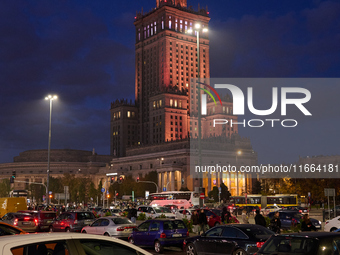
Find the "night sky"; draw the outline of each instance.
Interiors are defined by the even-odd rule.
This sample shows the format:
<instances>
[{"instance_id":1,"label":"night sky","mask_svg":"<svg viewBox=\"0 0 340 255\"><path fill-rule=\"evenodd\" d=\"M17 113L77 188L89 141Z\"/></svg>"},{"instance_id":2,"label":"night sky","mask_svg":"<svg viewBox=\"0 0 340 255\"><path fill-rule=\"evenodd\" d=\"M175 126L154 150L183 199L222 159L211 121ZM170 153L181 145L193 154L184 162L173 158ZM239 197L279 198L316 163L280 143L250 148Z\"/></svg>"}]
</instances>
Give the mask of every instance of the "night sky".
<instances>
[{"instance_id":1,"label":"night sky","mask_svg":"<svg viewBox=\"0 0 340 255\"><path fill-rule=\"evenodd\" d=\"M62 1L6 0L0 2L0 125L0 163L13 162L13 157L26 150L48 148L48 131L49 103L43 99L49 94L57 94L60 98L53 103L52 126L52 149L78 149L91 151L94 147L98 154L108 155L110 151L110 102L123 98L134 99L134 48L135 38L134 17L137 10L147 12L156 6L156 0L137 1L81 0ZM340 1L284 0L241 0L205 1L187 0L196 11L199 2L201 7L208 6L211 20L209 28L211 77L286 78L312 77L338 78L340 69ZM328 155L339 154L340 106L339 99L340 85L335 84L321 84L311 86L312 99L307 105L313 116L294 129L270 128L258 129L240 128L240 134L251 139L254 150L258 153L260 163L295 162L299 156ZM259 89L258 93L264 94L269 91ZM270 94L267 98L270 105L271 99Z\"/></svg>"}]
</instances>

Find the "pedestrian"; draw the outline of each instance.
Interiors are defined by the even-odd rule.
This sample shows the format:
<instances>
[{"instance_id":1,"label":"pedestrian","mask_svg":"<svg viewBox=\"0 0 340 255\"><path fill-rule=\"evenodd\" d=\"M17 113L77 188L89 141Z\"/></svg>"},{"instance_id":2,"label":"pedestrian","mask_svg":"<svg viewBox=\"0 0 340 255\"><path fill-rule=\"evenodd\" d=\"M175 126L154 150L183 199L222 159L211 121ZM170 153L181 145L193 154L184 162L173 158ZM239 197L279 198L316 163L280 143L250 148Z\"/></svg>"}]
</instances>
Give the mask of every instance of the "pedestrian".
<instances>
[{"instance_id":1,"label":"pedestrian","mask_svg":"<svg viewBox=\"0 0 340 255\"><path fill-rule=\"evenodd\" d=\"M130 209L131 213L130 211L131 219L131 221L134 223L136 223L137 215L137 209L135 208L135 204L134 206L133 204L132 209Z\"/></svg>"},{"instance_id":2,"label":"pedestrian","mask_svg":"<svg viewBox=\"0 0 340 255\"><path fill-rule=\"evenodd\" d=\"M274 217L271 219L270 224L270 229L274 232L278 234L280 234L281 228L281 222L279 216L279 211L277 211L274 213Z\"/></svg>"},{"instance_id":3,"label":"pedestrian","mask_svg":"<svg viewBox=\"0 0 340 255\"><path fill-rule=\"evenodd\" d=\"M199 216L196 210L194 210L191 216L191 220L193 227L193 232L195 233L199 233Z\"/></svg>"},{"instance_id":4,"label":"pedestrian","mask_svg":"<svg viewBox=\"0 0 340 255\"><path fill-rule=\"evenodd\" d=\"M249 224L248 215L247 216L247 211L244 209L242 212L242 222L245 224Z\"/></svg>"},{"instance_id":5,"label":"pedestrian","mask_svg":"<svg viewBox=\"0 0 340 255\"><path fill-rule=\"evenodd\" d=\"M266 221L264 217L260 212L261 211L257 209L256 212L255 220L255 224L260 225L266 227Z\"/></svg>"},{"instance_id":6,"label":"pedestrian","mask_svg":"<svg viewBox=\"0 0 340 255\"><path fill-rule=\"evenodd\" d=\"M313 231L311 230L317 231L316 227L313 225L309 217L309 214L304 214L303 217L303 219L301 223L301 231Z\"/></svg>"},{"instance_id":7,"label":"pedestrian","mask_svg":"<svg viewBox=\"0 0 340 255\"><path fill-rule=\"evenodd\" d=\"M131 209L128 205L127 209L128 215L127 213L127 218L131 220Z\"/></svg>"},{"instance_id":8,"label":"pedestrian","mask_svg":"<svg viewBox=\"0 0 340 255\"><path fill-rule=\"evenodd\" d=\"M228 211L227 212L227 207L224 206L222 209L222 213L221 218L222 223L225 223L226 221L226 215Z\"/></svg>"},{"instance_id":9,"label":"pedestrian","mask_svg":"<svg viewBox=\"0 0 340 255\"><path fill-rule=\"evenodd\" d=\"M203 208L202 208L199 214L199 221L198 219L199 225L199 235L202 231L203 233L205 232L207 228L206 229L207 221L207 217L205 213Z\"/></svg>"}]
</instances>

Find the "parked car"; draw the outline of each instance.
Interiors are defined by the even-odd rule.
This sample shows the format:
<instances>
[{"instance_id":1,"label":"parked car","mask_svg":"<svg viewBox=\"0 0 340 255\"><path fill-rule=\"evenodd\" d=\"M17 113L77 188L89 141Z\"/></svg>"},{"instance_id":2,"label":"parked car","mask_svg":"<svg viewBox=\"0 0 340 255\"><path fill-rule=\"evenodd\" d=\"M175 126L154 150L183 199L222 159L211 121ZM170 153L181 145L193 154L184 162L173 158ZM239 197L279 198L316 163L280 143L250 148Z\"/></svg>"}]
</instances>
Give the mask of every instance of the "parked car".
<instances>
[{"instance_id":1,"label":"parked car","mask_svg":"<svg viewBox=\"0 0 340 255\"><path fill-rule=\"evenodd\" d=\"M56 212L50 211L37 211L28 210L24 211L17 211L20 212L27 213L33 216L38 222L37 231L48 231L53 222L57 215L56 216Z\"/></svg>"},{"instance_id":2,"label":"parked car","mask_svg":"<svg viewBox=\"0 0 340 255\"><path fill-rule=\"evenodd\" d=\"M288 207L284 207L283 210L295 210L301 213L309 213L309 209L307 207L295 206L286 206Z\"/></svg>"},{"instance_id":3,"label":"parked car","mask_svg":"<svg viewBox=\"0 0 340 255\"><path fill-rule=\"evenodd\" d=\"M27 234L28 233L22 230L23 229L18 228L6 223L2 222L0 222L0 236L13 235L23 234Z\"/></svg>"},{"instance_id":4,"label":"parked car","mask_svg":"<svg viewBox=\"0 0 340 255\"><path fill-rule=\"evenodd\" d=\"M2 222L4 222L11 225L19 228L27 232L36 232L38 228L38 220L31 215L26 213L7 213L1 218Z\"/></svg>"},{"instance_id":5,"label":"parked car","mask_svg":"<svg viewBox=\"0 0 340 255\"><path fill-rule=\"evenodd\" d=\"M294 233L290 234L274 235L269 238L258 252L257 255L278 254L297 254L320 255L335 254L339 254L340 242L340 233L312 232L303 232L301 233Z\"/></svg>"},{"instance_id":6,"label":"parked car","mask_svg":"<svg viewBox=\"0 0 340 255\"><path fill-rule=\"evenodd\" d=\"M140 213L145 213L146 217L147 218L151 217L152 218L160 217L162 214L167 218L175 218L175 214L168 208L166 207L162 207L144 206L139 206L137 209L137 215L138 217Z\"/></svg>"},{"instance_id":7,"label":"parked car","mask_svg":"<svg viewBox=\"0 0 340 255\"><path fill-rule=\"evenodd\" d=\"M268 206L264 208L261 209L261 212L266 216L271 212L281 211L282 209L282 208L276 205L272 205L274 206Z\"/></svg>"},{"instance_id":8,"label":"parked car","mask_svg":"<svg viewBox=\"0 0 340 255\"><path fill-rule=\"evenodd\" d=\"M181 209L179 210L175 213L176 220L177 219L181 219L181 220L185 218L187 218L189 221L191 218L191 216L194 210L195 209Z\"/></svg>"},{"instance_id":9,"label":"parked car","mask_svg":"<svg viewBox=\"0 0 340 255\"><path fill-rule=\"evenodd\" d=\"M256 210L260 210L261 209L257 206L241 206L237 208L237 211L239 215L241 215L244 209L245 211L246 209L246 213L249 215L254 215L256 214Z\"/></svg>"},{"instance_id":10,"label":"parked car","mask_svg":"<svg viewBox=\"0 0 340 255\"><path fill-rule=\"evenodd\" d=\"M128 239L129 235L132 231L133 229L137 227L137 225L133 223L128 219L124 217L118 217L111 216L107 217L103 217L98 219L91 224L87 226L83 227L82 231L80 232L85 233L101 235L116 237L117 238Z\"/></svg>"},{"instance_id":11,"label":"parked car","mask_svg":"<svg viewBox=\"0 0 340 255\"><path fill-rule=\"evenodd\" d=\"M207 217L207 221L210 228L221 224L221 216L219 216L210 209L204 209L204 211ZM197 210L198 214L200 213L201 209L199 209Z\"/></svg>"},{"instance_id":12,"label":"parked car","mask_svg":"<svg viewBox=\"0 0 340 255\"><path fill-rule=\"evenodd\" d=\"M162 253L164 248L164 247L175 246L182 248L184 239L189 236L188 230L185 224L182 220L174 219L166 219L154 219L145 221L136 228L132 232L129 237L129 242L138 246L153 246L157 253Z\"/></svg>"},{"instance_id":13,"label":"parked car","mask_svg":"<svg viewBox=\"0 0 340 255\"><path fill-rule=\"evenodd\" d=\"M76 211L72 212L65 212L55 219L50 227L50 232L56 232L60 231L67 232L79 232L83 229L82 228L94 222L95 218L94 214L92 212L86 211Z\"/></svg>"},{"instance_id":14,"label":"parked car","mask_svg":"<svg viewBox=\"0 0 340 255\"><path fill-rule=\"evenodd\" d=\"M126 254L124 255L137 254L152 255L152 254L136 246L130 244L125 241L110 237L86 234L74 233L68 233L66 236L65 233L46 233L44 234L35 234L11 236L5 236L0 238L0 249L2 255L10 255L14 254L19 255L30 254L34 255L42 254L62 255L64 254L77 255L92 254L90 255L111 254Z\"/></svg>"},{"instance_id":15,"label":"parked car","mask_svg":"<svg viewBox=\"0 0 340 255\"><path fill-rule=\"evenodd\" d=\"M340 228L340 216L339 216L337 217L336 217L330 220L328 220L325 222L324 229L325 232L332 232L339 228Z\"/></svg>"},{"instance_id":16,"label":"parked car","mask_svg":"<svg viewBox=\"0 0 340 255\"><path fill-rule=\"evenodd\" d=\"M184 240L183 244L186 250L187 254L233 254L237 255L244 254L255 254L258 250L270 236L276 234L263 226L252 224L230 224L226 225L217 226L207 231L203 234L199 236L190 237Z\"/></svg>"},{"instance_id":17,"label":"parked car","mask_svg":"<svg viewBox=\"0 0 340 255\"><path fill-rule=\"evenodd\" d=\"M288 210L283 210L279 212L279 215L281 223L281 228L286 229L290 228L290 227L295 225L301 222L303 216L304 215L295 210L290 211ZM312 218L310 218L310 219L312 223L316 228L320 230L321 228L321 223L319 220ZM274 212L272 212L267 215L270 219L274 216Z\"/></svg>"}]
</instances>

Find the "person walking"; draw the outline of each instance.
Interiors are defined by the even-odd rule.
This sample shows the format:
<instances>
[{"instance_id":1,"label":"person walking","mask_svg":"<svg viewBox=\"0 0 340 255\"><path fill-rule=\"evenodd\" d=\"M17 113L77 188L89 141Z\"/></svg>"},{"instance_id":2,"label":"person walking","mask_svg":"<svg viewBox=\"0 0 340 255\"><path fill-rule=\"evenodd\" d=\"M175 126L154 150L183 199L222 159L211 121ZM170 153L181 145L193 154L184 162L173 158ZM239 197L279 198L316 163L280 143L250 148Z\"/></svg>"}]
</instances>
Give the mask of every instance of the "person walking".
<instances>
[{"instance_id":1,"label":"person walking","mask_svg":"<svg viewBox=\"0 0 340 255\"><path fill-rule=\"evenodd\" d=\"M244 209L242 212L242 222L245 224L249 224L249 219L248 218L247 211Z\"/></svg>"},{"instance_id":2,"label":"person walking","mask_svg":"<svg viewBox=\"0 0 340 255\"><path fill-rule=\"evenodd\" d=\"M261 211L257 209L256 212L255 220L255 224L260 225L266 227L266 221L264 217L260 212Z\"/></svg>"},{"instance_id":3,"label":"person walking","mask_svg":"<svg viewBox=\"0 0 340 255\"><path fill-rule=\"evenodd\" d=\"M199 214L199 218L198 220L200 229L199 227L199 235L202 231L203 234L206 230L207 221L207 217L204 211L204 209L201 209L200 213Z\"/></svg>"},{"instance_id":4,"label":"person walking","mask_svg":"<svg viewBox=\"0 0 340 255\"><path fill-rule=\"evenodd\" d=\"M198 234L199 232L199 216L196 210L194 210L191 216L191 221L193 225L193 232Z\"/></svg>"},{"instance_id":5,"label":"person walking","mask_svg":"<svg viewBox=\"0 0 340 255\"><path fill-rule=\"evenodd\" d=\"M277 211L274 213L274 217L271 219L270 224L270 229L274 232L278 234L280 234L281 228L281 222L279 216L279 211Z\"/></svg>"},{"instance_id":6,"label":"person walking","mask_svg":"<svg viewBox=\"0 0 340 255\"><path fill-rule=\"evenodd\" d=\"M130 208L131 220L133 223L136 223L137 215L137 210L134 205L131 210Z\"/></svg>"},{"instance_id":7,"label":"person walking","mask_svg":"<svg viewBox=\"0 0 340 255\"><path fill-rule=\"evenodd\" d=\"M227 207L224 206L222 209L221 218L222 224L223 224L227 221L226 216L226 215L228 211L227 212Z\"/></svg>"},{"instance_id":8,"label":"person walking","mask_svg":"<svg viewBox=\"0 0 340 255\"><path fill-rule=\"evenodd\" d=\"M303 219L301 223L301 231L313 231L311 230L317 231L316 227L313 225L309 217L309 214L304 214L303 217Z\"/></svg>"}]
</instances>

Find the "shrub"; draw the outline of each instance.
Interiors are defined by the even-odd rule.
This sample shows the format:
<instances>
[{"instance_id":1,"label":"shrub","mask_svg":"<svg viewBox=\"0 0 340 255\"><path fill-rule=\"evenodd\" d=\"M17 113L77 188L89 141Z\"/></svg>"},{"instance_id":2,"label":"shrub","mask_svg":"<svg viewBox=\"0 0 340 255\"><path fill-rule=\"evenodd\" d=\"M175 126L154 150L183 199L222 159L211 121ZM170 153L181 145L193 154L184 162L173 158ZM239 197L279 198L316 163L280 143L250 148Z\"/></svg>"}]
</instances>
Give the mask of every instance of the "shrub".
<instances>
[{"instance_id":1,"label":"shrub","mask_svg":"<svg viewBox=\"0 0 340 255\"><path fill-rule=\"evenodd\" d=\"M112 213L109 211L105 213L105 216L112 216Z\"/></svg>"},{"instance_id":2,"label":"shrub","mask_svg":"<svg viewBox=\"0 0 340 255\"><path fill-rule=\"evenodd\" d=\"M191 234L193 232L192 228L193 226L192 221L191 221L186 218L184 218L183 221L187 227L188 230Z\"/></svg>"},{"instance_id":3,"label":"shrub","mask_svg":"<svg viewBox=\"0 0 340 255\"><path fill-rule=\"evenodd\" d=\"M156 218L165 218L167 217L163 214L162 214L158 217Z\"/></svg>"},{"instance_id":4,"label":"shrub","mask_svg":"<svg viewBox=\"0 0 340 255\"><path fill-rule=\"evenodd\" d=\"M123 217L127 217L128 213L127 211L123 211L121 215Z\"/></svg>"},{"instance_id":5,"label":"shrub","mask_svg":"<svg viewBox=\"0 0 340 255\"><path fill-rule=\"evenodd\" d=\"M143 221L147 218L146 217L145 213L140 213L137 218L137 220L139 220Z\"/></svg>"}]
</instances>

